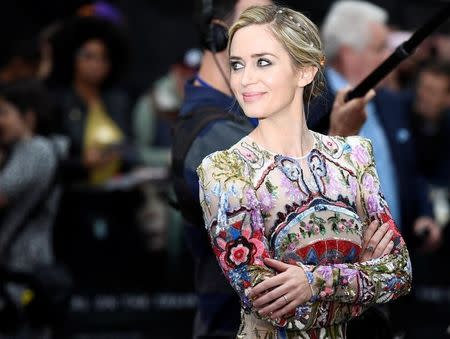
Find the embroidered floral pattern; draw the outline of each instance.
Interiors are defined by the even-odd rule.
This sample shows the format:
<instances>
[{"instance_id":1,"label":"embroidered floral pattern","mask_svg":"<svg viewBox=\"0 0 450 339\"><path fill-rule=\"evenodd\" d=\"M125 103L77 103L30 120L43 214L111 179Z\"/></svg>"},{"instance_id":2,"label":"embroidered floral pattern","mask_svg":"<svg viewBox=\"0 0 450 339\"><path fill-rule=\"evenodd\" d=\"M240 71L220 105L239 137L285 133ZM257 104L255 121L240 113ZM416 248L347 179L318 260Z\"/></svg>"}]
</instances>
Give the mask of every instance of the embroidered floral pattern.
<instances>
[{"instance_id":1,"label":"embroidered floral pattern","mask_svg":"<svg viewBox=\"0 0 450 339\"><path fill-rule=\"evenodd\" d=\"M345 338L341 323L359 315L372 304L387 302L408 292L411 284L411 271L408 252L402 238L397 229L381 192L370 141L359 137L340 138L324 136L314 133L316 140L315 147L306 158L296 159L267 152L251 140L245 138L228 150L214 153L207 157L198 169L200 184L200 198L207 230L210 236L213 250L224 273L240 297L244 311L244 322L239 336L245 336L246 330L275 336L282 327L288 337L314 338L319 337ZM248 317L260 318L247 296L247 290L276 273L264 265L263 259L268 256L301 266L307 274L313 293L312 301L298 307L288 318L275 320L267 318L257 324ZM393 231L394 248L391 254L366 262L358 262L365 224L375 218L388 223Z\"/></svg>"}]
</instances>

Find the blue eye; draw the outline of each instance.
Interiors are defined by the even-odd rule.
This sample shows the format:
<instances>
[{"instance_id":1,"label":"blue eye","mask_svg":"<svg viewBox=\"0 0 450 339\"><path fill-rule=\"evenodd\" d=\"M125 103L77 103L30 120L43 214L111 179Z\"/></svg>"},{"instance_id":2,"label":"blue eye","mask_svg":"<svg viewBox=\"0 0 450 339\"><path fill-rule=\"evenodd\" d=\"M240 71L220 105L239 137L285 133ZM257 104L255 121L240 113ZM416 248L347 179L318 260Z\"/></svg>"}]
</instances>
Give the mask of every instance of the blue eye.
<instances>
[{"instance_id":1,"label":"blue eye","mask_svg":"<svg viewBox=\"0 0 450 339\"><path fill-rule=\"evenodd\" d=\"M237 61L231 61L230 64L232 70L236 71L244 67L243 64Z\"/></svg>"},{"instance_id":2,"label":"blue eye","mask_svg":"<svg viewBox=\"0 0 450 339\"><path fill-rule=\"evenodd\" d=\"M265 67L271 65L271 62L269 60L265 59L258 59L257 64L258 67Z\"/></svg>"}]
</instances>

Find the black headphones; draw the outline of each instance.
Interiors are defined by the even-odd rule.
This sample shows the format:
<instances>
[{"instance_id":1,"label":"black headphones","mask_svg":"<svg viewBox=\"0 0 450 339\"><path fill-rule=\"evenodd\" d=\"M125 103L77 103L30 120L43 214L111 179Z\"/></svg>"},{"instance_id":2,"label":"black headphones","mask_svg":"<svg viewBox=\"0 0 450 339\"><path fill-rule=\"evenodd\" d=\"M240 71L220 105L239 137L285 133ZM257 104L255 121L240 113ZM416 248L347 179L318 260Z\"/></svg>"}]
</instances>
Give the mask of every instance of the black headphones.
<instances>
[{"instance_id":1,"label":"black headphones","mask_svg":"<svg viewBox=\"0 0 450 339\"><path fill-rule=\"evenodd\" d=\"M203 47L212 52L217 53L225 50L227 46L228 40L228 30L226 26L218 22L214 22L214 5L213 0L202 0L201 16L202 24L202 43Z\"/></svg>"}]
</instances>

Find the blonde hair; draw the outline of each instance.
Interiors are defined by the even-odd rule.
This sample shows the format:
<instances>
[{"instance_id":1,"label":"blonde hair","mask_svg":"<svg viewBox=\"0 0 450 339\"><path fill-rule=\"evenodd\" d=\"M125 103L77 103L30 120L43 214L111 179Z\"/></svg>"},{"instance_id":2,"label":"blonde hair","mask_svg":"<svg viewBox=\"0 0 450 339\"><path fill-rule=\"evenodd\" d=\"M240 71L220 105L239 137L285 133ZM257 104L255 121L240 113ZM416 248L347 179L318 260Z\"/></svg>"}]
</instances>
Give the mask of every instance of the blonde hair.
<instances>
[{"instance_id":1,"label":"blonde hair","mask_svg":"<svg viewBox=\"0 0 450 339\"><path fill-rule=\"evenodd\" d=\"M255 24L259 25L268 24L276 39L284 46L291 58L295 66L299 68L308 67L316 67L318 71L313 81L304 88L303 98L306 104L313 98L319 95L324 85L324 79L323 72L325 60L319 33L317 27L314 23L301 13L285 7L281 7L274 5L268 5L266 6L254 6L250 7L243 12L236 23L229 29L228 51L230 51L230 46L236 32L240 29Z\"/></svg>"}]
</instances>

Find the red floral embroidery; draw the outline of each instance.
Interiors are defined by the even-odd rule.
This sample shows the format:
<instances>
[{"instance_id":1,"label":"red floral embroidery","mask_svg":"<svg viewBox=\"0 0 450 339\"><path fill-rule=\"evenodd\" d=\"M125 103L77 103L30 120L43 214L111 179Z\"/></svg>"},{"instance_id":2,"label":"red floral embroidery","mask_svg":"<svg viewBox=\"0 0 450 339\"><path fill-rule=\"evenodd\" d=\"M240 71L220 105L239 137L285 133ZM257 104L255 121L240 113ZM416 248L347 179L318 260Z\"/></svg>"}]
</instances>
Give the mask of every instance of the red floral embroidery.
<instances>
[{"instance_id":1,"label":"red floral embroidery","mask_svg":"<svg viewBox=\"0 0 450 339\"><path fill-rule=\"evenodd\" d=\"M214 254L219 258L220 264L224 271L226 272L241 265L253 265L264 266L262 259L269 256L264 245L264 236L262 230L257 229L253 229L249 222L238 221L231 225L228 229L220 231L218 235L214 240L213 245Z\"/></svg>"},{"instance_id":2,"label":"red floral embroidery","mask_svg":"<svg viewBox=\"0 0 450 339\"><path fill-rule=\"evenodd\" d=\"M237 240L228 242L226 246L226 252L225 259L229 267L234 268L242 264L252 264L254 260L254 256L257 250L253 244L249 242L246 238L241 236Z\"/></svg>"}]
</instances>

